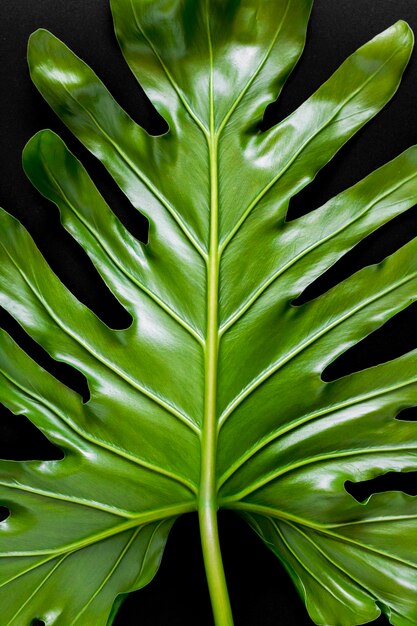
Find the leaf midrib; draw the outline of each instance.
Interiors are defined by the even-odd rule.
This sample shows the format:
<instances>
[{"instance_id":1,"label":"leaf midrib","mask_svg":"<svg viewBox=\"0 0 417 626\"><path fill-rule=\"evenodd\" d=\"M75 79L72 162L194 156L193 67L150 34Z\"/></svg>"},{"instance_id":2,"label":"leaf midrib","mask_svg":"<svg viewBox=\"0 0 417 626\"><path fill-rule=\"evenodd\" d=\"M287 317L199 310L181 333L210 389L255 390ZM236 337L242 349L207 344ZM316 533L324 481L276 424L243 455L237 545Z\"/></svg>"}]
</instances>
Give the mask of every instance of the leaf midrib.
<instances>
[{"instance_id":1,"label":"leaf midrib","mask_svg":"<svg viewBox=\"0 0 417 626\"><path fill-rule=\"evenodd\" d=\"M204 413L201 436L201 465L200 488L200 505L202 509L215 507L217 495L216 472L217 430L217 400L219 339L218 326L219 274L218 235L218 217L219 208L218 185L218 138L215 132L214 92L214 62L209 19L208 0L206 4L207 18L207 32L210 61L209 96L210 120L210 130L206 137L210 172L209 189L210 227L209 232L209 251L207 262L206 340L204 347L204 369L205 373L204 392Z\"/></svg>"}]
</instances>

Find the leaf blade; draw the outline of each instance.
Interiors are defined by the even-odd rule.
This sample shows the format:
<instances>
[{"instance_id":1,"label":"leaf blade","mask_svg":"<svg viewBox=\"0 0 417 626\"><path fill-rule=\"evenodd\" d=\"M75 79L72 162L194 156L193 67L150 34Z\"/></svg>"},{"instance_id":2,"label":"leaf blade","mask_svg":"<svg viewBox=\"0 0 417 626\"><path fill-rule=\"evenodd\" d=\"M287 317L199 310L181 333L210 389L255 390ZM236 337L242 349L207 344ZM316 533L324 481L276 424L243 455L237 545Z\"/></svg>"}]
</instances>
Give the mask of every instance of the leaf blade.
<instances>
[{"instance_id":1,"label":"leaf blade","mask_svg":"<svg viewBox=\"0 0 417 626\"><path fill-rule=\"evenodd\" d=\"M232 625L217 535L216 505L240 512L286 564L315 621L351 624L376 617L380 607L398 624L411 624L415 616L415 554L406 555L406 545L415 535L416 499L387 493L360 504L344 490L346 480L364 480L387 472L415 470L417 442L415 425L394 419L397 412L416 403L415 353L330 384L320 378L328 363L416 299L415 239L378 266L364 269L314 300L295 308L291 300L360 240L417 202L415 147L308 216L288 224L285 219L289 201L394 94L412 49L412 33L401 21L360 48L305 104L271 130L259 133L257 126L267 103L277 95L302 50L311 0L181 2L137 0L113 0L112 6L121 47L131 67L170 124L166 134L153 138L123 111L90 68L48 31L37 31L29 43L29 64L36 87L75 135L101 161L136 208L150 220L149 244L139 244L120 224L83 167L55 134L44 130L29 142L23 155L26 173L41 193L59 207L63 224L89 255L113 293L133 316L132 326L120 332L110 329L59 282L26 232L6 213L1 213L0 300L26 331L54 357L79 369L87 378L92 398L85 404L31 361L4 333L0 333L0 401L26 416L66 453L58 462L0 463L0 502L12 512L0 528L3 597L9 583L22 598L24 580L32 582L22 604L8 599L9 625L37 616L59 626L112 623L124 594L148 582L158 566L166 536L156 529L169 526L177 515L198 510L215 619L219 626ZM54 591L86 560L91 579L77 599L55 600ZM143 565L128 561L135 545ZM376 580L363 571L370 560ZM94 569L94 558L101 553L101 571ZM52 511L62 528L51 524Z\"/></svg>"}]
</instances>

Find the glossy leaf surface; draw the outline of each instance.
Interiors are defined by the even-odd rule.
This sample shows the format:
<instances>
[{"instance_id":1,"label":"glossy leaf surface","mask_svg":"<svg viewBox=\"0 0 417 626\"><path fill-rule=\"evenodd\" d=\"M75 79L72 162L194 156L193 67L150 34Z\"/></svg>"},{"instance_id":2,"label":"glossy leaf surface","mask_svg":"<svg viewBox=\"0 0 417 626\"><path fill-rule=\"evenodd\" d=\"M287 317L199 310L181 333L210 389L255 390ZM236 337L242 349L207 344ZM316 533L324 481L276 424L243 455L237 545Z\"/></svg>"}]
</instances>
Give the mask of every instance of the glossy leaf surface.
<instances>
[{"instance_id":1,"label":"glossy leaf surface","mask_svg":"<svg viewBox=\"0 0 417 626\"><path fill-rule=\"evenodd\" d=\"M390 362L326 383L322 371L337 357L417 299L416 240L412 241L379 264L362 270L310 302L298 306L293 300L360 240L417 203L417 148L412 148L311 213L290 222L285 220L290 199L307 185L348 139L380 110L394 94L411 52L413 37L406 23L397 23L358 50L296 111L268 131L258 131L266 105L276 98L303 48L311 0L112 0L116 32L127 63L170 128L163 136L151 137L122 110L90 68L49 32L38 30L29 41L29 65L35 86L74 134L102 162L134 206L149 219L149 244L140 244L117 219L78 160L52 131L41 131L24 150L24 170L38 190L59 207L63 225L87 252L107 285L133 319L126 330L112 330L69 291L48 266L25 229L4 210L1 214L0 261L0 303L49 354L84 373L91 393L87 403L40 367L2 330L0 334L0 401L16 414L24 414L66 455L62 461L0 462L0 504L12 512L0 526L0 598L2 626L28 626L37 618L52 626L105 626L113 623L122 595L146 585L156 572L171 525L180 514L197 510L216 626L232 625L216 536L217 507L239 511L285 565L316 624L347 626L373 621L382 609L395 626L417 624L417 499L398 492L382 493L360 504L344 488L346 480L358 482L392 471L416 470L417 424L394 419L402 409L417 405L417 352L411 352Z\"/></svg>"}]
</instances>

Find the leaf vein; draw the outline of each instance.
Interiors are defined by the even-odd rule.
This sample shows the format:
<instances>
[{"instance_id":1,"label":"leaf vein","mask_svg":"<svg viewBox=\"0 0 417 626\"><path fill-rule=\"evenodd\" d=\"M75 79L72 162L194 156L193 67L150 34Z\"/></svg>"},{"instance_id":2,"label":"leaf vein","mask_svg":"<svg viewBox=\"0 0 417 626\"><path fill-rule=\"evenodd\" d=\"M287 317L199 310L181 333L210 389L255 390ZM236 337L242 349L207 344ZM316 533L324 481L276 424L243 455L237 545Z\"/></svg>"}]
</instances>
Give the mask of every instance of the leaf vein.
<instances>
[{"instance_id":1,"label":"leaf vein","mask_svg":"<svg viewBox=\"0 0 417 626\"><path fill-rule=\"evenodd\" d=\"M147 295L175 321L181 326L192 336L197 340L200 345L204 345L204 341L201 335L185 320L158 296L152 290L148 288L129 271L122 264L112 252L105 245L95 230L94 230L77 210L74 204L71 202L56 178L45 163L45 167L59 192L62 196L68 207L75 215L93 237L97 243L109 259L129 281Z\"/></svg>"},{"instance_id":2,"label":"leaf vein","mask_svg":"<svg viewBox=\"0 0 417 626\"><path fill-rule=\"evenodd\" d=\"M235 236L252 211L269 191L289 169L304 150L311 142L335 120L342 109L354 99L383 69L399 51L397 50L391 54L385 62L374 72L346 99L335 110L331 117L308 138L293 155L285 165L278 173L259 193L253 200L223 241L221 245L221 255Z\"/></svg>"},{"instance_id":3,"label":"leaf vein","mask_svg":"<svg viewBox=\"0 0 417 626\"><path fill-rule=\"evenodd\" d=\"M374 601L376 598L371 595L366 587L350 572L346 570L335 560L330 557L316 542L316 541L305 532L300 529L297 525L292 523L288 521L282 522L288 525L305 538L324 558L327 561L333 565L337 569L343 573L346 577L351 579L370 599Z\"/></svg>"},{"instance_id":4,"label":"leaf vein","mask_svg":"<svg viewBox=\"0 0 417 626\"><path fill-rule=\"evenodd\" d=\"M226 113L218 129L217 134L219 137L236 108L238 106L249 89L262 70L272 51L281 32L284 23L287 17L292 0L287 0L286 8L285 11L272 40L258 66L234 101L232 105Z\"/></svg>"},{"instance_id":5,"label":"leaf vein","mask_svg":"<svg viewBox=\"0 0 417 626\"><path fill-rule=\"evenodd\" d=\"M265 382L279 370L321 338L354 315L373 303L389 294L417 277L417 272L414 272L403 279L393 284L388 288L378 293L371 298L362 302L357 306L349 310L332 323L325 327L273 365L267 368L241 391L231 403L226 408L219 419L219 428L221 428L229 417L246 398L256 391L257 388Z\"/></svg>"},{"instance_id":6,"label":"leaf vein","mask_svg":"<svg viewBox=\"0 0 417 626\"><path fill-rule=\"evenodd\" d=\"M262 295L273 283L293 266L310 253L336 237L362 218L380 202L409 182L417 177L417 174L413 174L388 190L379 196L354 218L335 231L306 248L302 251L266 280L229 318L220 328L220 334L222 335L237 323L237 322L256 302Z\"/></svg>"},{"instance_id":7,"label":"leaf vein","mask_svg":"<svg viewBox=\"0 0 417 626\"><path fill-rule=\"evenodd\" d=\"M135 517L134 514L128 514L123 511L114 508L110 506L106 506L101 503L92 501L82 498L71 497L65 494L50 492L42 489L34 488L22 483L17 484L1 480L0 485L8 488L35 494L51 499L64 501L70 504L74 504L102 511L102 512L116 515L120 517L129 518Z\"/></svg>"},{"instance_id":8,"label":"leaf vein","mask_svg":"<svg viewBox=\"0 0 417 626\"><path fill-rule=\"evenodd\" d=\"M134 20L136 26L148 44L161 66L167 78L185 109L206 138L207 137L209 130L193 110L183 94L177 83L168 69L159 53L158 53L154 44L144 30L140 23L132 0L130 0L131 7Z\"/></svg>"},{"instance_id":9,"label":"leaf vein","mask_svg":"<svg viewBox=\"0 0 417 626\"><path fill-rule=\"evenodd\" d=\"M394 555L384 552L355 540L331 531L334 526L327 524L318 524L306 519L266 506L243 502L229 503L226 498L222 505L227 505L230 509L238 511L247 512L269 517L274 517L285 521L289 520L318 532L343 542L353 544L368 551L376 554L383 558L393 560L413 569L417 570L417 564ZM417 516L403 516L409 518L415 519ZM361 523L366 524L366 519Z\"/></svg>"},{"instance_id":10,"label":"leaf vein","mask_svg":"<svg viewBox=\"0 0 417 626\"><path fill-rule=\"evenodd\" d=\"M161 509L157 509L139 514L134 518L115 526L113 526L102 531L79 540L72 543L55 548L41 550L0 552L0 559L5 558L46 556L50 555L53 558L64 553L77 551L114 536L141 525L163 520L195 511L195 507L194 503L188 503L179 505L172 505ZM36 565L35 568L41 565L49 559Z\"/></svg>"},{"instance_id":11,"label":"leaf vein","mask_svg":"<svg viewBox=\"0 0 417 626\"><path fill-rule=\"evenodd\" d=\"M398 385L393 385L377 392L363 395L349 401L342 402L319 411L314 412L295 420L283 427L278 428L260 440L235 462L222 476L219 481L219 487L227 480L247 462L268 445L287 433L297 429L314 420L341 410L355 406L363 402L368 402L368 401L417 383L416 377Z\"/></svg>"},{"instance_id":12,"label":"leaf vein","mask_svg":"<svg viewBox=\"0 0 417 626\"><path fill-rule=\"evenodd\" d=\"M58 561L48 573L43 580L39 583L31 594L27 599L20 607L17 611L11 618L5 626L10 626L16 619L21 613L28 604L37 594L46 583L49 579L56 571L60 566L65 559L70 555L66 553L62 558L58 560Z\"/></svg>"},{"instance_id":13,"label":"leaf vein","mask_svg":"<svg viewBox=\"0 0 417 626\"><path fill-rule=\"evenodd\" d=\"M83 348L87 354L91 355L93 358L106 367L134 389L150 399L186 425L198 435L200 430L193 420L178 410L164 399L156 395L154 392L139 384L112 363L108 361L95 351L91 346L84 342L79 336L75 334L57 317L55 313L26 276L2 242L0 242L7 255L30 290L45 310L51 319L63 332L74 340L74 342Z\"/></svg>"},{"instance_id":14,"label":"leaf vein","mask_svg":"<svg viewBox=\"0 0 417 626\"><path fill-rule=\"evenodd\" d=\"M188 240L206 263L207 260L207 254L187 226L184 221L175 208L157 189L152 183L136 166L124 152L102 127L95 117L83 104L79 102L67 88L63 84L63 87L69 96L76 104L82 108L103 136L109 143L136 177L143 182L146 187L168 212L180 228Z\"/></svg>"},{"instance_id":15,"label":"leaf vein","mask_svg":"<svg viewBox=\"0 0 417 626\"><path fill-rule=\"evenodd\" d=\"M402 446L375 448L367 448L343 451L332 451L331 453L313 456L291 464L270 473L260 480L253 483L232 497L239 499L245 497L277 479L278 478L291 472L312 464L324 461L346 458L363 455L370 455L390 453L408 452L417 450L417 441L411 446Z\"/></svg>"},{"instance_id":16,"label":"leaf vein","mask_svg":"<svg viewBox=\"0 0 417 626\"><path fill-rule=\"evenodd\" d=\"M133 463L157 474L160 474L175 481L188 488L192 493L196 493L196 485L184 478L171 472L128 453L128 452L114 445L94 437L79 427L71 420L67 418L43 397L37 395L15 381L11 376L0 369L1 374L12 384L30 398L32 398L48 409L62 422L83 439L91 443Z\"/></svg>"},{"instance_id":17,"label":"leaf vein","mask_svg":"<svg viewBox=\"0 0 417 626\"><path fill-rule=\"evenodd\" d=\"M276 531L284 545L293 556L294 558L309 575L331 596L338 602L350 609L350 606L346 602L336 595L334 591L316 574L308 567L298 554L293 548L290 543L285 537L281 529L277 523L271 520Z\"/></svg>"},{"instance_id":18,"label":"leaf vein","mask_svg":"<svg viewBox=\"0 0 417 626\"><path fill-rule=\"evenodd\" d=\"M131 535L128 540L126 544L121 551L118 557L101 583L89 599L87 603L84 605L71 622L69 626L73 626L85 612L109 581L120 564L123 560L130 548L133 543L136 539L138 535L144 527L143 526L136 529Z\"/></svg>"}]
</instances>

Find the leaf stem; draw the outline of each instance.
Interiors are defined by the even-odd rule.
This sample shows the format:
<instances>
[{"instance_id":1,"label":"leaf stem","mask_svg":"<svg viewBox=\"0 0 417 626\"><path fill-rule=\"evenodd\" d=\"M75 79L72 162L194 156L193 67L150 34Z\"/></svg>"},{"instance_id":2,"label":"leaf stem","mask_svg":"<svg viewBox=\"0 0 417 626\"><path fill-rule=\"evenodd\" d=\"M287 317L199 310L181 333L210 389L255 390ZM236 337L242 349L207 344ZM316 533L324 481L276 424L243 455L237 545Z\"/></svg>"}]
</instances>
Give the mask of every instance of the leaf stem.
<instances>
[{"instance_id":1,"label":"leaf stem","mask_svg":"<svg viewBox=\"0 0 417 626\"><path fill-rule=\"evenodd\" d=\"M233 620L222 559L218 533L217 514L217 507L213 504L207 503L205 507L199 507L199 513L201 540L207 579L215 624L217 626L233 626Z\"/></svg>"},{"instance_id":2,"label":"leaf stem","mask_svg":"<svg viewBox=\"0 0 417 626\"><path fill-rule=\"evenodd\" d=\"M218 504L216 469L216 460L218 429L217 424L217 377L219 342L218 308L219 290L218 203L218 148L214 116L213 59L207 5L207 30L211 64L210 81L210 133L207 137L207 141L210 161L210 232L209 253L207 265L207 331L205 349L205 395L204 418L201 439L201 469L199 503L198 507L202 548L215 626L233 626L233 620L223 565L218 532L217 514Z\"/></svg>"},{"instance_id":3,"label":"leaf stem","mask_svg":"<svg viewBox=\"0 0 417 626\"><path fill-rule=\"evenodd\" d=\"M218 333L218 282L217 201L217 147L215 141L211 139L210 143L211 165L211 237L208 270L207 331L207 339L205 353L205 413L202 432L201 449L201 485L199 503L199 517L202 548L214 618L216 626L233 626L233 621L222 560L218 534L217 515L218 504L217 499L216 457L218 430L217 425L217 371L219 338Z\"/></svg>"}]
</instances>

